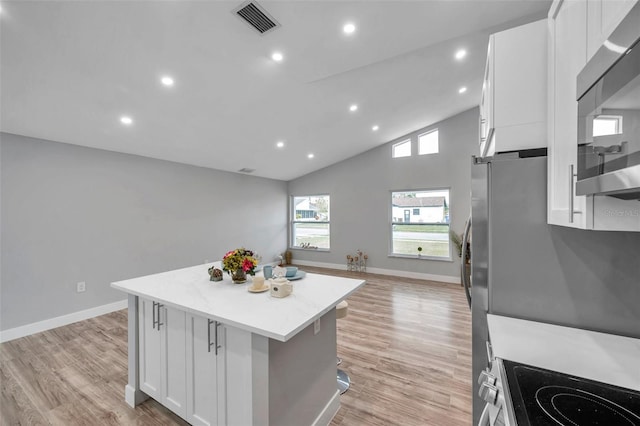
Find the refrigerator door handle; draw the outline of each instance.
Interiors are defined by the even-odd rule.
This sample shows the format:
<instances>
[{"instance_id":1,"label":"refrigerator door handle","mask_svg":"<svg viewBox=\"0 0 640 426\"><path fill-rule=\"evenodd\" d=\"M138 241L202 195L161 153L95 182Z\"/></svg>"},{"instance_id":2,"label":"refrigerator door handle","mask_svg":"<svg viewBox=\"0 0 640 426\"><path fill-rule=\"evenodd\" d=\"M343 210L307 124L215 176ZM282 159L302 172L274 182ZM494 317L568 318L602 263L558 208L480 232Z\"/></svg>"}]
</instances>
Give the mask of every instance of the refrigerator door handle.
<instances>
[{"instance_id":1,"label":"refrigerator door handle","mask_svg":"<svg viewBox=\"0 0 640 426\"><path fill-rule=\"evenodd\" d=\"M478 426L490 426L490 421L489 404L486 404L484 408L480 417L480 419L478 423Z\"/></svg>"},{"instance_id":2,"label":"refrigerator door handle","mask_svg":"<svg viewBox=\"0 0 640 426\"><path fill-rule=\"evenodd\" d=\"M465 292L469 306L471 309L471 304L470 283L466 271L466 263L467 253L468 239L471 227L471 215L465 225L465 229L463 233L462 245L461 252L461 279L465 289Z\"/></svg>"}]
</instances>

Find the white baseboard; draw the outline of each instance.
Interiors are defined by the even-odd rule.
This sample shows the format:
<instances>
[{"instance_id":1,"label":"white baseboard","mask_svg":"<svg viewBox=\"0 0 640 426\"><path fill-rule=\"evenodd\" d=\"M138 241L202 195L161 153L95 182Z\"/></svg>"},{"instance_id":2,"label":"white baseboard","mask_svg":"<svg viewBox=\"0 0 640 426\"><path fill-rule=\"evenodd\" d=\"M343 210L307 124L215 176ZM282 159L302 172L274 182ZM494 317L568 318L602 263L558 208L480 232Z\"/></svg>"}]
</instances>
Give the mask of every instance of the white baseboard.
<instances>
[{"instance_id":1,"label":"white baseboard","mask_svg":"<svg viewBox=\"0 0 640 426\"><path fill-rule=\"evenodd\" d=\"M337 413L340 407L340 392L336 390L336 392L312 424L314 426L328 426Z\"/></svg>"},{"instance_id":2,"label":"white baseboard","mask_svg":"<svg viewBox=\"0 0 640 426\"><path fill-rule=\"evenodd\" d=\"M0 343L6 342L33 334L48 330L91 318L126 308L127 308L127 299L107 304L61 316L29 324L11 329L0 331Z\"/></svg>"},{"instance_id":3,"label":"white baseboard","mask_svg":"<svg viewBox=\"0 0 640 426\"><path fill-rule=\"evenodd\" d=\"M366 272L377 274L427 280L450 283L460 284L461 282L460 277L452 276L439 275L423 273L407 271L367 267ZM311 266L342 270L346 270L346 264L338 264L300 260L295 260L295 264L305 266Z\"/></svg>"}]
</instances>

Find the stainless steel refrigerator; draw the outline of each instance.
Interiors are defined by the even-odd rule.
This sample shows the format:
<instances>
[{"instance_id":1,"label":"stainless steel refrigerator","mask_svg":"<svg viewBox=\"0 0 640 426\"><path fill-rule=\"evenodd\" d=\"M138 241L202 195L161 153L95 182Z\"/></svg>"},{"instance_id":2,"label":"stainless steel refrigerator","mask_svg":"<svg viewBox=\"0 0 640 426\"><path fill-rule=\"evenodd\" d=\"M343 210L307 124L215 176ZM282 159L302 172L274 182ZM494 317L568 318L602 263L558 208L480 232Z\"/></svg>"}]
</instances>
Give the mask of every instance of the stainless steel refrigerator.
<instances>
[{"instance_id":1,"label":"stainless steel refrigerator","mask_svg":"<svg viewBox=\"0 0 640 426\"><path fill-rule=\"evenodd\" d=\"M470 240L471 254L471 283L469 296L472 314L472 342L473 424L477 425L485 402L478 397L478 377L480 372L488 366L487 345L488 338L487 313L501 313L509 310L508 306L517 299L523 286L535 285L536 276L535 269L541 267L536 262L536 257L543 261L542 253L548 248L544 242L537 242L536 233L546 233L546 174L547 156L519 158L519 152L482 159L474 157L472 161L472 184L470 230L465 229L465 239ZM496 288L501 290L498 298L496 293Z\"/></svg>"}]
</instances>

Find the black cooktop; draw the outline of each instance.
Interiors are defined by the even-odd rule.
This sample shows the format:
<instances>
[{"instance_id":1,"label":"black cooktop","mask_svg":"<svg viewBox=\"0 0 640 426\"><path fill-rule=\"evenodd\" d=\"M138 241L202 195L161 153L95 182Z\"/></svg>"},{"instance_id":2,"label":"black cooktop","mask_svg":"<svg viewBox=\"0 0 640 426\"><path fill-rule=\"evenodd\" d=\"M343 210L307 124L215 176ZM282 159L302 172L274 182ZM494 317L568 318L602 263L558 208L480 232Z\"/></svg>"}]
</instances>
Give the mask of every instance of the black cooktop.
<instances>
[{"instance_id":1,"label":"black cooktop","mask_svg":"<svg viewBox=\"0 0 640 426\"><path fill-rule=\"evenodd\" d=\"M539 368L504 360L508 385L518 426L592 426L596 425L607 426L640 426L640 392L635 391Z\"/></svg>"}]
</instances>

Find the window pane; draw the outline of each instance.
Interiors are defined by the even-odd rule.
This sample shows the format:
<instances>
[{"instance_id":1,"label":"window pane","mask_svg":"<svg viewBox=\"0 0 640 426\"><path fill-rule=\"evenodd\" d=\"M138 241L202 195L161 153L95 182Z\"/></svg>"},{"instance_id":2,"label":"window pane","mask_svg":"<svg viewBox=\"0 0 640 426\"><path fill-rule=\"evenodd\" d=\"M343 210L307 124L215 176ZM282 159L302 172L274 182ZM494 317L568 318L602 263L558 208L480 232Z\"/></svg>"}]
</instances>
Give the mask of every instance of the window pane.
<instances>
[{"instance_id":1,"label":"window pane","mask_svg":"<svg viewBox=\"0 0 640 426\"><path fill-rule=\"evenodd\" d=\"M294 216L293 220L298 221L330 221L330 197L327 195L322 195L320 196L309 196L293 197L293 204Z\"/></svg>"},{"instance_id":2,"label":"window pane","mask_svg":"<svg viewBox=\"0 0 640 426\"><path fill-rule=\"evenodd\" d=\"M419 143L419 155L423 155L427 154L438 153L439 149L438 144L438 129L433 131L420 135L418 139Z\"/></svg>"},{"instance_id":3,"label":"window pane","mask_svg":"<svg viewBox=\"0 0 640 426\"><path fill-rule=\"evenodd\" d=\"M419 256L450 258L449 223L449 190L431 190L429 191L405 191L392 193L392 229L391 236L392 254L410 255ZM418 251L418 247L422 247L422 251Z\"/></svg>"},{"instance_id":4,"label":"window pane","mask_svg":"<svg viewBox=\"0 0 640 426\"><path fill-rule=\"evenodd\" d=\"M392 150L392 157L394 158L405 157L411 156L411 141L410 139L398 143L393 145Z\"/></svg>"},{"instance_id":5,"label":"window pane","mask_svg":"<svg viewBox=\"0 0 640 426\"><path fill-rule=\"evenodd\" d=\"M392 240L392 252L395 254L418 255L419 253L423 256L449 258L449 224L420 225L410 225L398 224L393 225ZM422 252L418 252L418 247L422 247Z\"/></svg>"},{"instance_id":6,"label":"window pane","mask_svg":"<svg viewBox=\"0 0 640 426\"><path fill-rule=\"evenodd\" d=\"M622 117L616 116L601 116L593 119L593 136L599 136L612 135L621 133L621 121Z\"/></svg>"},{"instance_id":7,"label":"window pane","mask_svg":"<svg viewBox=\"0 0 640 426\"><path fill-rule=\"evenodd\" d=\"M292 228L293 238L292 238L294 248L308 243L310 247L329 249L330 247L330 240L329 223L294 223Z\"/></svg>"}]
</instances>

